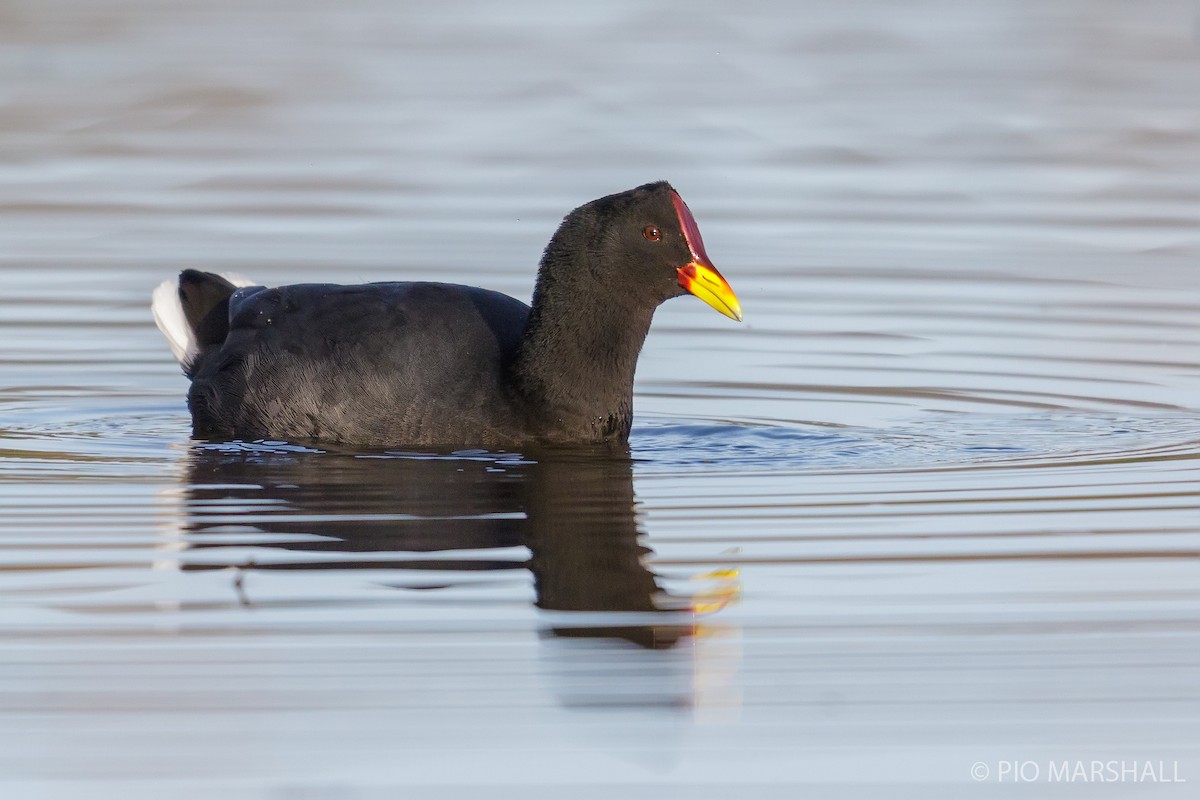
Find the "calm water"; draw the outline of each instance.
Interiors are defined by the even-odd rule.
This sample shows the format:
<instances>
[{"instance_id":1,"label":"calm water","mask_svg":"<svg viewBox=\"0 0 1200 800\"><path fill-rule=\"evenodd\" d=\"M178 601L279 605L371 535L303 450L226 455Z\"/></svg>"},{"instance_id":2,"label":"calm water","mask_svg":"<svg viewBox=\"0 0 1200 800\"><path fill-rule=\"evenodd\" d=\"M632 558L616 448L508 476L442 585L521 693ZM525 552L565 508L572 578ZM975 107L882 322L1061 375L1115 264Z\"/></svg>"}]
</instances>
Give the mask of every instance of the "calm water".
<instances>
[{"instance_id":1,"label":"calm water","mask_svg":"<svg viewBox=\"0 0 1200 800\"><path fill-rule=\"evenodd\" d=\"M0 3L0 791L4 797L393 797L414 784L427 796L660 796L674 786L696 797L1096 795L1094 786L1048 782L1047 761L1109 759L1158 765L1189 784L1123 783L1112 796L1191 796L1200 775L1200 25L1194 3L766 4L605 3L589 7L388 3L19 1ZM630 459L571 453L322 452L282 443L199 444L189 441L183 379L148 314L149 290L183 266L239 271L265 283L429 278L479 284L527 298L540 250L564 212L585 200L662 177L680 188L747 313L739 327L689 297L661 308L640 364ZM1012 787L1011 761L1034 763L1036 787Z\"/></svg>"}]
</instances>

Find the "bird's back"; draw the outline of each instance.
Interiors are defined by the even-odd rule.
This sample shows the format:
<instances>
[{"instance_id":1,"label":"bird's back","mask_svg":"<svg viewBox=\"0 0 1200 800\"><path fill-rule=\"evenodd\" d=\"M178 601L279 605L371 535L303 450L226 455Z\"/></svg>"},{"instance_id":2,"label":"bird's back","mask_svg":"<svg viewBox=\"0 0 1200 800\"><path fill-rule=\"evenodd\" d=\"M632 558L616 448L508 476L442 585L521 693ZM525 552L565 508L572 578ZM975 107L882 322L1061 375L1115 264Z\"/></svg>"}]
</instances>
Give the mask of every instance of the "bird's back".
<instances>
[{"instance_id":1,"label":"bird's back","mask_svg":"<svg viewBox=\"0 0 1200 800\"><path fill-rule=\"evenodd\" d=\"M197 437L267 438L374 444L434 445L462 443L501 444L522 433L529 421L508 382L507 368L516 354L530 309L525 304L500 293L472 287L434 283L377 283L361 285L305 284L275 288L249 287L235 290L229 298L228 329L222 343L201 352L192 368L193 381L188 397Z\"/></svg>"}]
</instances>

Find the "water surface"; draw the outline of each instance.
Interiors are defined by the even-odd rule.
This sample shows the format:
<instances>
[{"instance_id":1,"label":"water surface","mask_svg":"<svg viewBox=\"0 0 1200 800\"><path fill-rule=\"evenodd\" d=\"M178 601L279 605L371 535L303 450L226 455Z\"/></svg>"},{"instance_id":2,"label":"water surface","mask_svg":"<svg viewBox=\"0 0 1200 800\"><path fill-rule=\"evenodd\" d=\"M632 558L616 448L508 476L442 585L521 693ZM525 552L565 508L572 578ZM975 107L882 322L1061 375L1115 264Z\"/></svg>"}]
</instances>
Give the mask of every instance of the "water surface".
<instances>
[{"instance_id":1,"label":"water surface","mask_svg":"<svg viewBox=\"0 0 1200 800\"><path fill-rule=\"evenodd\" d=\"M647 795L682 787L693 795L964 796L977 761L990 766L984 792L1011 794L995 773L1003 760L1043 764L1040 796L1094 791L1044 782L1047 759L1162 760L1200 782L1200 103L1194 4L970 4L607 4L593 8L285 2L183 4L54 0L0 7L0 538L0 783L5 797L388 797L416 785L430 796ZM281 443L190 442L182 378L148 315L149 290L182 266L239 271L265 283L435 278L528 295L540 250L564 212L586 200L657 178L671 179L696 213L712 256L744 301L740 327L688 297L661 308L640 363L630 454L342 451ZM1129 796L1186 796L1187 784L1120 786Z\"/></svg>"}]
</instances>

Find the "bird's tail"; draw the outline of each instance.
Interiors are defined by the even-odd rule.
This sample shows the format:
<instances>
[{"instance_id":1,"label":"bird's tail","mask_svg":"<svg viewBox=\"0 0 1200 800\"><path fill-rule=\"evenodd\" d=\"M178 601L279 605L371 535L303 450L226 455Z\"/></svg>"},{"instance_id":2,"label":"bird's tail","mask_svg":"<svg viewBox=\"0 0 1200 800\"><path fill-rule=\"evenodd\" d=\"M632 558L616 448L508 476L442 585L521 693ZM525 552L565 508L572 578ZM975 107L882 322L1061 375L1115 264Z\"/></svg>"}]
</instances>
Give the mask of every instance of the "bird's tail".
<instances>
[{"instance_id":1,"label":"bird's tail","mask_svg":"<svg viewBox=\"0 0 1200 800\"><path fill-rule=\"evenodd\" d=\"M229 298L238 287L253 285L252 281L232 273L215 274L190 269L181 272L177 283L166 280L153 291L151 308L155 322L165 337L172 352L186 374L191 378L199 356L205 349L222 344L228 333L228 310Z\"/></svg>"}]
</instances>

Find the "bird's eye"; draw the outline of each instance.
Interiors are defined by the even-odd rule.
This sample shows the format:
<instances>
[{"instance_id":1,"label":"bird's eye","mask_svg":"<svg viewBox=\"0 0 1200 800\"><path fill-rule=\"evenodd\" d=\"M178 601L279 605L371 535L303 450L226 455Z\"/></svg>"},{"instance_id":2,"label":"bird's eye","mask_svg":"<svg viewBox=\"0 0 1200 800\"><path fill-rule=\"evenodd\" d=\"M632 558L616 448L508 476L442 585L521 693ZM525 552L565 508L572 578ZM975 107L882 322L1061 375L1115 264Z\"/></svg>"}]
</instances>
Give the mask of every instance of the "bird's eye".
<instances>
[{"instance_id":1,"label":"bird's eye","mask_svg":"<svg viewBox=\"0 0 1200 800\"><path fill-rule=\"evenodd\" d=\"M649 225L643 229L643 236L650 241L659 241L661 238L661 231L657 226Z\"/></svg>"}]
</instances>

